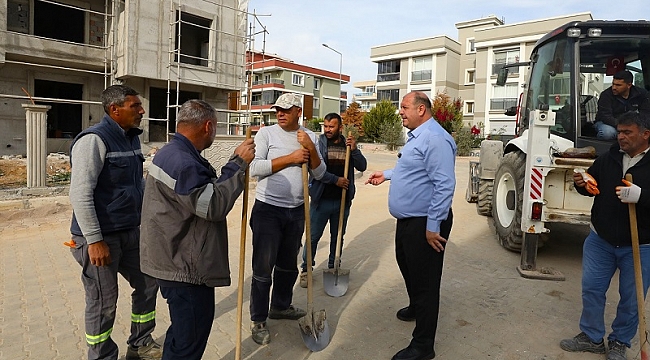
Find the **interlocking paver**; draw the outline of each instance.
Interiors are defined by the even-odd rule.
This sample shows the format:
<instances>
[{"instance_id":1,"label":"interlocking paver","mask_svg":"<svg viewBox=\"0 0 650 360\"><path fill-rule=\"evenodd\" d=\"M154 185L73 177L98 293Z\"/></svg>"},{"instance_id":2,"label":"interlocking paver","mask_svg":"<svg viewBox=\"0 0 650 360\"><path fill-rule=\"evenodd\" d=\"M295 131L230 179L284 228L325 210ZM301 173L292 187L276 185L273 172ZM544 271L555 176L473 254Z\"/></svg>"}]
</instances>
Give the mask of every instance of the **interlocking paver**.
<instances>
[{"instance_id":1,"label":"interlocking paver","mask_svg":"<svg viewBox=\"0 0 650 360\"><path fill-rule=\"evenodd\" d=\"M529 280L519 277L515 269L520 256L500 248L489 225L490 219L476 215L474 205L464 202L468 160L460 157L457 162L457 191L454 203L455 222L446 251L441 294L441 307L436 346L437 359L491 359L502 360L601 359L599 355L566 353L558 347L560 339L577 334L580 311L580 264L582 232L575 229L566 241L546 244L539 252L538 263L562 270L568 279L563 282ZM349 290L345 296L335 299L324 294L321 271L326 267L328 239L321 240L316 260L314 294L315 309L325 309L332 334L331 344L321 352L312 353L303 345L297 321L269 320L272 342L263 348L253 342L248 329L251 264L250 230L247 238L242 333L242 359L260 360L275 359L364 359L387 359L409 343L414 324L397 321L394 312L407 304L407 295L395 261L393 240L395 223L387 211L388 183L378 187L363 186L364 177L357 179L358 189L351 213L342 258L342 266L351 270ZM70 208L65 198L52 198L58 205L40 202L42 207L1 217L0 232L0 359L84 359L86 352L83 321L84 299L79 266L62 243L69 239ZM235 359L237 283L241 205L241 198L229 216L229 225L232 286L216 289L216 314L204 359ZM130 325L130 286L120 278L120 296L113 335L123 359ZM161 342L170 320L165 301L159 295L157 309L157 327L153 336ZM390 167L396 154L368 152L369 172ZM617 298L615 283L610 292L605 321L611 323ZM293 303L306 309L306 290L296 286ZM630 355L639 353L638 338L634 339ZM255 201L253 190L249 201Z\"/></svg>"}]
</instances>

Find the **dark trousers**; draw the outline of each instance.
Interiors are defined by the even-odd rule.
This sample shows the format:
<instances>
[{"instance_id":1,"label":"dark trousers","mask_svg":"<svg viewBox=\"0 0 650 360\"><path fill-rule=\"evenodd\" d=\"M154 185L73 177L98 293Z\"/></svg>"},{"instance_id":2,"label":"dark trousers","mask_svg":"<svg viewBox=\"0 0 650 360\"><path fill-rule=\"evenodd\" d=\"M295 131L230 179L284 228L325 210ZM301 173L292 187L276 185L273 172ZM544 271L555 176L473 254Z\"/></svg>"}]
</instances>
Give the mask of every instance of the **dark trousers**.
<instances>
[{"instance_id":1,"label":"dark trousers","mask_svg":"<svg viewBox=\"0 0 650 360\"><path fill-rule=\"evenodd\" d=\"M192 285L188 286L169 287L161 286L160 290L163 297L167 300L171 321L170 325L166 333L163 352L163 360L200 360L205 350L214 318L215 306L215 295L214 288L205 286Z\"/></svg>"},{"instance_id":2,"label":"dark trousers","mask_svg":"<svg viewBox=\"0 0 650 360\"><path fill-rule=\"evenodd\" d=\"M250 224L253 237L253 251L252 260L253 272L250 301L251 320L257 322L266 321L269 310L269 294L273 285L270 301L270 305L281 310L287 309L291 305L294 285L298 276L297 257L301 242L305 221L304 206L293 208L278 207L256 200L251 212Z\"/></svg>"},{"instance_id":3,"label":"dark trousers","mask_svg":"<svg viewBox=\"0 0 650 360\"><path fill-rule=\"evenodd\" d=\"M155 326L155 312L158 287L156 280L140 271L139 242L139 228L104 235L103 239L109 248L112 262L107 266L95 266L90 263L87 243L84 237L73 235L76 247L70 250L75 259L82 267L82 281L85 291L85 325L86 341L88 345L88 359L118 359L118 347L111 337L116 315L117 300L119 292L117 273L121 274L129 283L134 290L131 296L131 330L127 343L135 347L147 345L153 340L151 335Z\"/></svg>"},{"instance_id":4,"label":"dark trousers","mask_svg":"<svg viewBox=\"0 0 650 360\"><path fill-rule=\"evenodd\" d=\"M416 318L416 325L412 334L411 347L428 350L433 349L437 327L439 310L440 288L444 256L444 251L440 252L435 251L428 243L426 239L426 217L417 217L397 220L395 240L396 259L404 280L409 298L409 308L413 310ZM440 235L448 240L453 220L453 215L450 209L448 218L442 222Z\"/></svg>"}]
</instances>

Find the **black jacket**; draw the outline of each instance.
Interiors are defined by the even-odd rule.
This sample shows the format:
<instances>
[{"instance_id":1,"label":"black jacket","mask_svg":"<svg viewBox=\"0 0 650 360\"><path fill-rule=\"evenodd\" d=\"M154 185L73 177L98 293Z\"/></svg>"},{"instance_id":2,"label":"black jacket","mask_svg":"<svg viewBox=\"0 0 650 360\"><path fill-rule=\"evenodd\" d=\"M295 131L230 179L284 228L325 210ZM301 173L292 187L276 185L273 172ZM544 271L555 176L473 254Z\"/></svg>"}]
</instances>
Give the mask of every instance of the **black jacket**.
<instances>
[{"instance_id":1,"label":"black jacket","mask_svg":"<svg viewBox=\"0 0 650 360\"><path fill-rule=\"evenodd\" d=\"M650 114L650 101L648 97L648 93L645 89L634 86L632 86L628 97L626 100L620 96L615 96L612 91L611 87L608 88L601 93L598 102L598 108L595 120L616 127L617 118L622 114L629 111L637 111Z\"/></svg>"},{"instance_id":2,"label":"black jacket","mask_svg":"<svg viewBox=\"0 0 650 360\"><path fill-rule=\"evenodd\" d=\"M615 193L615 187L624 185L621 180L625 177L622 172L622 165L623 153L619 151L619 144L613 144L609 151L597 158L587 172L592 175L597 182L600 194L594 197L594 201L591 211L591 222L598 235L614 246L631 246L631 235L629 217L629 207L627 203L622 203ZM636 207L639 240L640 244L650 244L650 154L646 154L638 163L626 171L633 176L633 183L642 188L641 195ZM584 195L590 196L584 187L576 187L577 191Z\"/></svg>"}]
</instances>

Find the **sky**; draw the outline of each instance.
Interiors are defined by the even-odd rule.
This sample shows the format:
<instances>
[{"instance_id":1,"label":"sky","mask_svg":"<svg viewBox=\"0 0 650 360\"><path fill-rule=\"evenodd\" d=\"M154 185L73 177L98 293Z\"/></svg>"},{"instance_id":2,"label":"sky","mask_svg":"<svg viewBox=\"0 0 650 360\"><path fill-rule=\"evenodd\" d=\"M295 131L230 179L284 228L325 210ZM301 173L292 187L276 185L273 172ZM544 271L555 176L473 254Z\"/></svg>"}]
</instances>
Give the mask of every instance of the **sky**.
<instances>
[{"instance_id":1,"label":"sky","mask_svg":"<svg viewBox=\"0 0 650 360\"><path fill-rule=\"evenodd\" d=\"M320 68L338 73L340 55L321 45L324 43L342 53L342 73L351 76L350 84L342 86L347 91L349 100L351 95L363 91L350 86L353 82L375 79L378 65L370 61L370 47L413 39L444 35L457 40L456 23L494 15L509 24L556 16L589 12L594 19L611 20L650 20L650 7L647 0L626 0L623 7L613 2L604 1L566 0L518 0L512 1L496 0L457 0L453 1L395 0L249 0L249 12L258 14L259 23L255 23L255 32L263 31L260 22L268 32L265 38L260 34L255 37L254 49L287 58L299 64ZM254 20L249 15L249 24Z\"/></svg>"}]
</instances>

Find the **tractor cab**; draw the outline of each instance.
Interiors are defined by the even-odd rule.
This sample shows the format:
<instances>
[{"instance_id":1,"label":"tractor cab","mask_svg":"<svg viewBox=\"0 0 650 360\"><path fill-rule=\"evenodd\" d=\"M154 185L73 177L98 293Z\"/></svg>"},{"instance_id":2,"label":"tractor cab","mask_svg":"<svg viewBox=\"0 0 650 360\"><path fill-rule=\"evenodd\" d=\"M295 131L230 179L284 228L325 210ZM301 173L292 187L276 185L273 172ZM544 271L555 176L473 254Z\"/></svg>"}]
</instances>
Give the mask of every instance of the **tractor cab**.
<instances>
[{"instance_id":1,"label":"tractor cab","mask_svg":"<svg viewBox=\"0 0 650 360\"><path fill-rule=\"evenodd\" d=\"M571 141L576 148L593 146L598 154L605 152L615 140L606 140L597 138L594 124L597 112L600 93L611 85L612 75L621 70L629 70L634 76L633 85L650 91L650 23L646 21L592 21L569 23L548 34L539 40L531 56L528 80L517 111L510 111L518 116L517 130L519 135L529 127L532 112L546 106L555 113L555 125L550 128L550 133ZM502 82L507 78L508 68L502 68L497 83Z\"/></svg>"}]
</instances>

